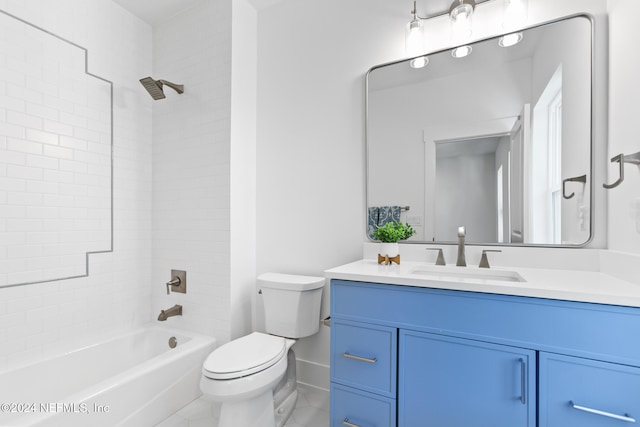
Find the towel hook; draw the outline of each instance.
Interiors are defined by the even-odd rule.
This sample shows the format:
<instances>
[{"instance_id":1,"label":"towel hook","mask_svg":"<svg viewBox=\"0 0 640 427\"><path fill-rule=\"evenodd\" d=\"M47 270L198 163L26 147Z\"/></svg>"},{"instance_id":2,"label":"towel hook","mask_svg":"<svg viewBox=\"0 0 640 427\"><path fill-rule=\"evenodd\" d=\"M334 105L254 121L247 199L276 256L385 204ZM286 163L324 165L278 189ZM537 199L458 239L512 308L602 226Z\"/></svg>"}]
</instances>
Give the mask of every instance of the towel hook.
<instances>
[{"instance_id":1,"label":"towel hook","mask_svg":"<svg viewBox=\"0 0 640 427\"><path fill-rule=\"evenodd\" d=\"M603 187L607 189L611 189L616 187L621 184L624 180L624 163L629 163L633 164L640 165L640 152L629 155L620 154L611 158L611 163L618 162L619 164L619 177L614 183L610 184L603 184Z\"/></svg>"},{"instance_id":2,"label":"towel hook","mask_svg":"<svg viewBox=\"0 0 640 427\"><path fill-rule=\"evenodd\" d=\"M568 199L570 199L574 197L575 193L573 192L569 195L566 194L565 188L565 184L568 182L577 182L586 183L586 174L581 176L564 179L562 182L562 192L563 198Z\"/></svg>"}]
</instances>

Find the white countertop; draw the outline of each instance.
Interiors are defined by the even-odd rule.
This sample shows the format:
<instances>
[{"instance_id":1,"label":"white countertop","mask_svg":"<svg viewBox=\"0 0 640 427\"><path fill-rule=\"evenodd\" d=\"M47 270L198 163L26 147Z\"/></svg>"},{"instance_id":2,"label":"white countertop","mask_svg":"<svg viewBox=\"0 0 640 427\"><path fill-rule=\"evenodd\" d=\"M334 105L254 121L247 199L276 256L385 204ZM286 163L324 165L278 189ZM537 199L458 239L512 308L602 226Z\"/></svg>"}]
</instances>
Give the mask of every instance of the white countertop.
<instances>
[{"instance_id":1,"label":"white countertop","mask_svg":"<svg viewBox=\"0 0 640 427\"><path fill-rule=\"evenodd\" d=\"M324 271L327 278L409 286L501 294L618 305L640 307L640 286L636 284L599 272L589 271L509 267L492 267L488 270L475 267L436 266L421 262L403 262L399 265L389 265L379 264L370 258L354 262ZM464 277L446 277L447 272L455 274L458 272L486 274L490 271L497 273L517 273L525 281L521 282L494 280L490 278ZM445 275L440 277L413 273L422 266L437 275L439 268Z\"/></svg>"}]
</instances>

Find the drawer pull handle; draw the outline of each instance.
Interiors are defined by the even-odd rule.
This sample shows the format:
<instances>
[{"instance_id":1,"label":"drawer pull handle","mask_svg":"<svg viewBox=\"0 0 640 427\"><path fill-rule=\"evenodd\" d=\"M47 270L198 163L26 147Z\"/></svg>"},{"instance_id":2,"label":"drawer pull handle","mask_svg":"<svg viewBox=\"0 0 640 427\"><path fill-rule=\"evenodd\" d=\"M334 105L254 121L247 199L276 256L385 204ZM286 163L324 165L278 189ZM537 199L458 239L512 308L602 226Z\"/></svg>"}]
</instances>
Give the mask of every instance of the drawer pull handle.
<instances>
[{"instance_id":1,"label":"drawer pull handle","mask_svg":"<svg viewBox=\"0 0 640 427\"><path fill-rule=\"evenodd\" d=\"M350 354L347 352L343 352L343 357L347 358L364 362L371 363L373 364L377 362L377 358L368 358Z\"/></svg>"},{"instance_id":2,"label":"drawer pull handle","mask_svg":"<svg viewBox=\"0 0 640 427\"><path fill-rule=\"evenodd\" d=\"M569 401L570 405L575 409L582 411L591 413L619 420L632 423L634 423L637 421L635 419L629 416L629 414L625 414L624 416L611 413L579 405L575 404L573 401Z\"/></svg>"},{"instance_id":3,"label":"drawer pull handle","mask_svg":"<svg viewBox=\"0 0 640 427\"><path fill-rule=\"evenodd\" d=\"M359 425L349 422L349 420L350 419L346 418L342 421L342 424L348 427L360 427Z\"/></svg>"}]
</instances>

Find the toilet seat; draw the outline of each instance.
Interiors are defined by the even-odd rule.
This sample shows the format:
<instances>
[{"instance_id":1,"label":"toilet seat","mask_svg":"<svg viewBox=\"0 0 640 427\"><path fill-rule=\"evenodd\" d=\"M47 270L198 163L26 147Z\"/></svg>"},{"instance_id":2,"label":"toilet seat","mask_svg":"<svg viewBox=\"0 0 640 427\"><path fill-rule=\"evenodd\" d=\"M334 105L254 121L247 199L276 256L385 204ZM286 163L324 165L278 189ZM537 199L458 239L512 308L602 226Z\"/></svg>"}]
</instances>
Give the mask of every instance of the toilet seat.
<instances>
[{"instance_id":1,"label":"toilet seat","mask_svg":"<svg viewBox=\"0 0 640 427\"><path fill-rule=\"evenodd\" d=\"M208 356L203 365L203 373L207 378L221 380L241 378L264 370L272 366L286 355L286 338L255 332L251 334L232 341L219 347Z\"/></svg>"}]
</instances>

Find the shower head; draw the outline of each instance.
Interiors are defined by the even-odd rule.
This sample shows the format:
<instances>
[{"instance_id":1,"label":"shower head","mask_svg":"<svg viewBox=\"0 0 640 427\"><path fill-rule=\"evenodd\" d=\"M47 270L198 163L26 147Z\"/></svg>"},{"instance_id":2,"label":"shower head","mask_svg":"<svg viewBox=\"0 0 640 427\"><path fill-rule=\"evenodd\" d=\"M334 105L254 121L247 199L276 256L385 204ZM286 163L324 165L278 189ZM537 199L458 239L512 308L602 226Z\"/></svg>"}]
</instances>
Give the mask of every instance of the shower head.
<instances>
[{"instance_id":1,"label":"shower head","mask_svg":"<svg viewBox=\"0 0 640 427\"><path fill-rule=\"evenodd\" d=\"M175 90L178 94L182 94L184 91L184 86L182 85L175 84L165 80L155 80L151 77L146 77L139 80L152 97L155 100L162 99L166 97L163 91L163 85L168 86Z\"/></svg>"}]
</instances>

